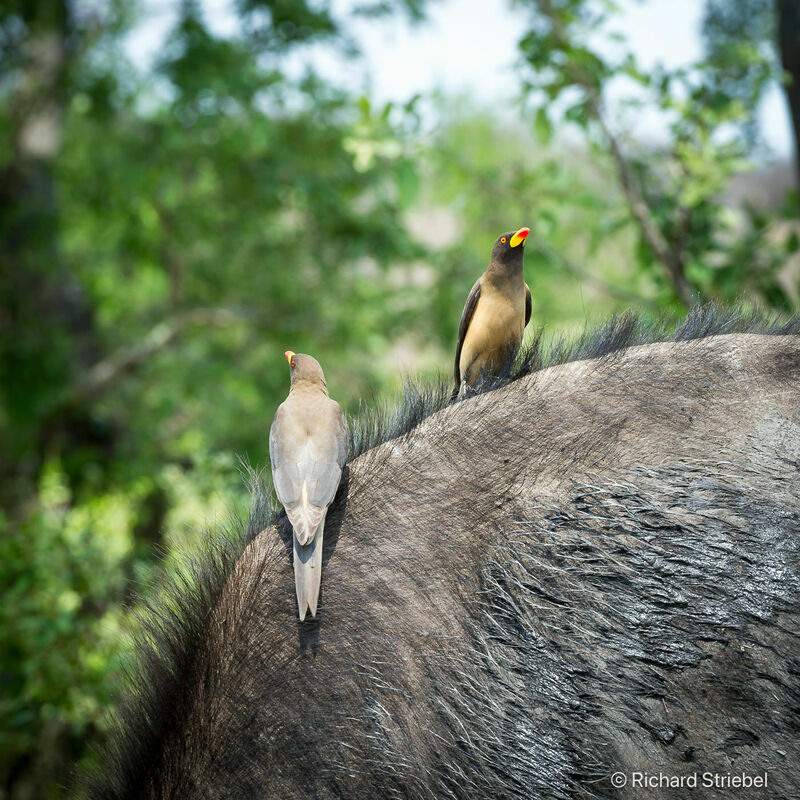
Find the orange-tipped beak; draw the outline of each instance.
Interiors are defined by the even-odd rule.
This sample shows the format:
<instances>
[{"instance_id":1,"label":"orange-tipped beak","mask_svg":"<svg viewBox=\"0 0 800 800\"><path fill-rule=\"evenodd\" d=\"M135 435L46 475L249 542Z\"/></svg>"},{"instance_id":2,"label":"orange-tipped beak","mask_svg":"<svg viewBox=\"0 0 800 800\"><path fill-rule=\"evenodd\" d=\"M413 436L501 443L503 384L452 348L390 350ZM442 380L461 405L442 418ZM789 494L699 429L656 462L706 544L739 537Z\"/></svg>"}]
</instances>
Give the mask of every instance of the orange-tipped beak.
<instances>
[{"instance_id":1,"label":"orange-tipped beak","mask_svg":"<svg viewBox=\"0 0 800 800\"><path fill-rule=\"evenodd\" d=\"M288 362L291 364L291 360L292 358L295 354L295 352L290 350L286 350L284 354Z\"/></svg>"},{"instance_id":2,"label":"orange-tipped beak","mask_svg":"<svg viewBox=\"0 0 800 800\"><path fill-rule=\"evenodd\" d=\"M530 232L530 227L522 227L512 236L509 242L510 247L515 247L521 244L525 245L524 244L527 237Z\"/></svg>"}]
</instances>

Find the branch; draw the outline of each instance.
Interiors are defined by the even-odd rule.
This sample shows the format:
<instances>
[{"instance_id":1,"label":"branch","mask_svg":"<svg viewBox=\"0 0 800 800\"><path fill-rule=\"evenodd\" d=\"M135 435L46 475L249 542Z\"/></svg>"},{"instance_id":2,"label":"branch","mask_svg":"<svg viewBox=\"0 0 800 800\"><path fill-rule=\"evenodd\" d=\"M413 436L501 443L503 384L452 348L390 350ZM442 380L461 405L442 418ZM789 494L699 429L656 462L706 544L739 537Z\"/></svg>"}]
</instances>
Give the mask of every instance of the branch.
<instances>
[{"instance_id":1,"label":"branch","mask_svg":"<svg viewBox=\"0 0 800 800\"><path fill-rule=\"evenodd\" d=\"M678 297L688 306L694 305L695 295L685 276L683 259L678 251L671 247L664 236L647 203L618 141L607 124L599 95L589 75L580 65L572 64L571 69L573 81L585 92L589 112L599 126L608 143L611 156L630 211L640 230L642 237L657 258L665 267ZM558 45L564 49L569 47L569 39L559 18L550 0L539 0L540 6L550 21Z\"/></svg>"},{"instance_id":2,"label":"branch","mask_svg":"<svg viewBox=\"0 0 800 800\"><path fill-rule=\"evenodd\" d=\"M227 326L242 318L228 309L220 308L197 308L155 325L140 341L131 346L122 348L110 356L96 363L62 398L60 405L67 405L85 401L105 391L125 374L131 371L171 344L174 339L186 328L199 325Z\"/></svg>"},{"instance_id":3,"label":"branch","mask_svg":"<svg viewBox=\"0 0 800 800\"><path fill-rule=\"evenodd\" d=\"M581 84L586 92L590 112L600 127L608 142L611 155L627 202L631 213L638 225L643 238L656 257L666 268L677 295L688 306L692 306L695 301L694 293L685 276L683 260L679 252L669 246L638 187L634 176L617 140L606 123L599 100L591 87L586 84Z\"/></svg>"},{"instance_id":4,"label":"branch","mask_svg":"<svg viewBox=\"0 0 800 800\"><path fill-rule=\"evenodd\" d=\"M783 87L790 109L794 139L796 177L800 188L800 46L800 12L794 0L775 0L775 13L777 21L777 37L783 70L791 77L788 82L783 81Z\"/></svg>"}]
</instances>

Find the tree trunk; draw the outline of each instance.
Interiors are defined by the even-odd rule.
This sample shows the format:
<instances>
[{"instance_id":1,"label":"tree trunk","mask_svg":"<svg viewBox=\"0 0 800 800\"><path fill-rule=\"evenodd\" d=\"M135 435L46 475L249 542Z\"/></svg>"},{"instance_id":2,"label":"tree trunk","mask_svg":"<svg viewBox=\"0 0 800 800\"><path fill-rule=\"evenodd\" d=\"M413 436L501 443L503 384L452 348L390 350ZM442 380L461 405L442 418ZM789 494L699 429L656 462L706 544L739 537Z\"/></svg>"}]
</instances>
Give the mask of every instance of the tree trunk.
<instances>
[{"instance_id":1,"label":"tree trunk","mask_svg":"<svg viewBox=\"0 0 800 800\"><path fill-rule=\"evenodd\" d=\"M777 36L783 69L789 75L789 82L784 86L789 106L793 129L794 139L796 178L800 189L800 4L795 0L776 0Z\"/></svg>"},{"instance_id":2,"label":"tree trunk","mask_svg":"<svg viewBox=\"0 0 800 800\"><path fill-rule=\"evenodd\" d=\"M60 149L76 39L71 0L36 0L19 5L25 36L0 51L0 72L10 83L6 104L7 142L0 158L0 437L0 506L8 524L14 527L35 509L41 468L54 443L69 435L72 447L76 441L96 449L97 427L84 406L59 414L52 413L53 403L100 355L91 307L76 277L70 273L60 254L59 208L55 172ZM33 742L27 754L9 748L0 764L0 795L15 800L46 796L49 786L68 783L74 754L83 746L82 738L62 716L48 720L41 701L32 700L26 710L32 721L20 723Z\"/></svg>"},{"instance_id":3,"label":"tree trunk","mask_svg":"<svg viewBox=\"0 0 800 800\"><path fill-rule=\"evenodd\" d=\"M47 416L53 400L100 356L91 308L77 280L71 275L60 257L58 208L54 170L61 143L64 115L69 96L69 76L74 38L70 0L45 0L27 5L24 12L27 35L13 55L5 54L4 62L15 62L17 79L9 100L11 157L0 165L0 371L3 375L0 403L9 422L0 435L2 502L12 520L22 515L34 492L44 452L56 431L64 429Z\"/></svg>"}]
</instances>

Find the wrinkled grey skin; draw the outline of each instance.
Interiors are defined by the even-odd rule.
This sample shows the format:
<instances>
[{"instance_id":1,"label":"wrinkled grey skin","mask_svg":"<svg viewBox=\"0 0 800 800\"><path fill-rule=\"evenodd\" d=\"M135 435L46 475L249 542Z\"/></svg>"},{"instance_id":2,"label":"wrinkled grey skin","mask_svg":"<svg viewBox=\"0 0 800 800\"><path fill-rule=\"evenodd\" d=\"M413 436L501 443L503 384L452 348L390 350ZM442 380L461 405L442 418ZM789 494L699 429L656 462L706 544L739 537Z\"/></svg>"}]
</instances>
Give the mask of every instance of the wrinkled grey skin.
<instances>
[{"instance_id":1,"label":"wrinkled grey skin","mask_svg":"<svg viewBox=\"0 0 800 800\"><path fill-rule=\"evenodd\" d=\"M800 337L736 334L678 343L637 346L604 358L552 367L428 417L412 432L359 456L328 513L323 614L310 635L297 629L290 563L276 527L257 534L230 572L170 706L171 718L147 732L154 740L122 765L134 776L95 796L209 798L688 798L797 798L800 769ZM768 775L768 789L611 787L610 775L616 773Z\"/></svg>"}]
</instances>

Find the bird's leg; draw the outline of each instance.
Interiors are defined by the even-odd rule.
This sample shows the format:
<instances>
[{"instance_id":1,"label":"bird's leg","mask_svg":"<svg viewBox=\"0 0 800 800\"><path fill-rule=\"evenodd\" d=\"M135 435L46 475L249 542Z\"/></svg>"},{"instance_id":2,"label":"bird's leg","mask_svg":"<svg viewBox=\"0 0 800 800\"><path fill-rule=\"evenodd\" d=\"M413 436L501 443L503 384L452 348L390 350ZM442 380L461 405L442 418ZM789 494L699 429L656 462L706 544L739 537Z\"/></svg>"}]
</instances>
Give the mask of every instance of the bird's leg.
<instances>
[{"instance_id":1,"label":"bird's leg","mask_svg":"<svg viewBox=\"0 0 800 800\"><path fill-rule=\"evenodd\" d=\"M461 399L467 399L477 394L477 390L468 384L467 385L466 379L462 379L461 387L460 388L458 397Z\"/></svg>"}]
</instances>

